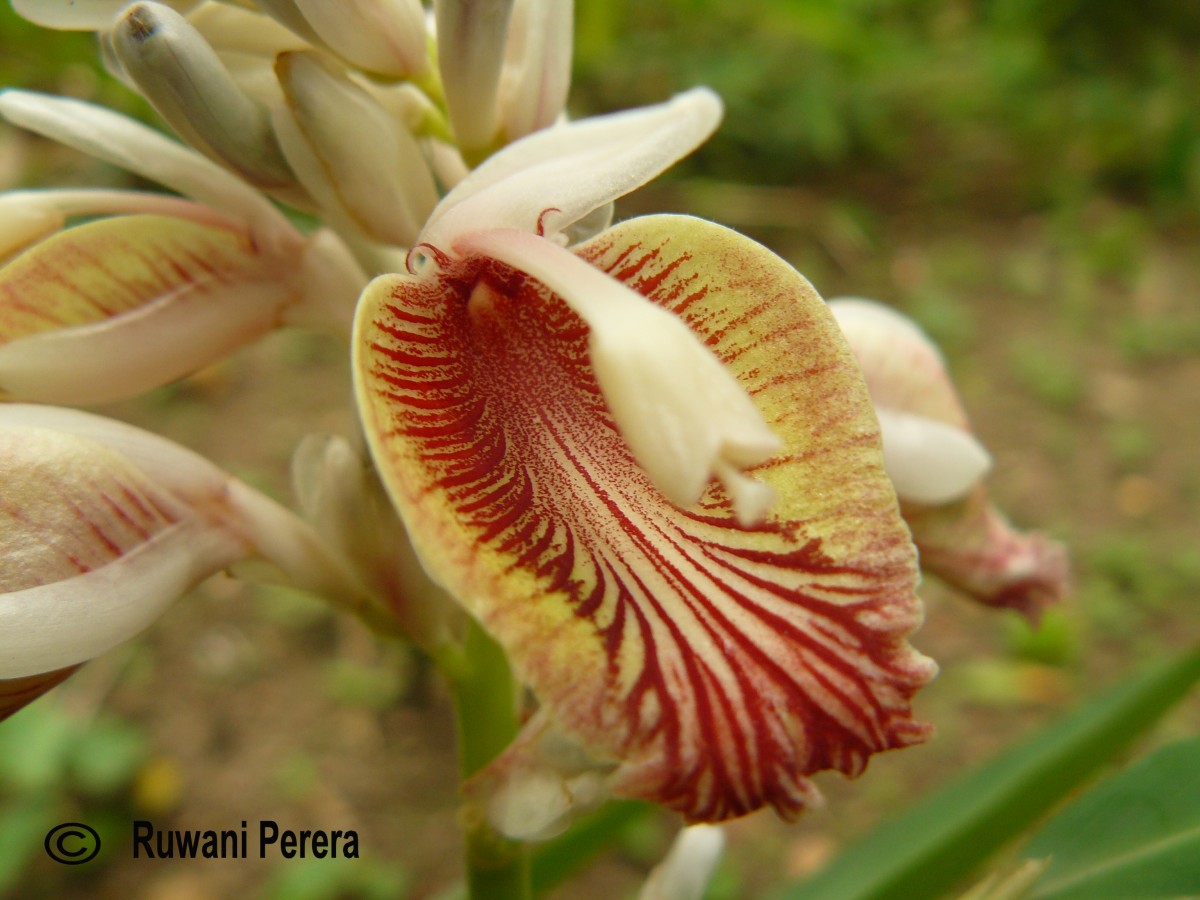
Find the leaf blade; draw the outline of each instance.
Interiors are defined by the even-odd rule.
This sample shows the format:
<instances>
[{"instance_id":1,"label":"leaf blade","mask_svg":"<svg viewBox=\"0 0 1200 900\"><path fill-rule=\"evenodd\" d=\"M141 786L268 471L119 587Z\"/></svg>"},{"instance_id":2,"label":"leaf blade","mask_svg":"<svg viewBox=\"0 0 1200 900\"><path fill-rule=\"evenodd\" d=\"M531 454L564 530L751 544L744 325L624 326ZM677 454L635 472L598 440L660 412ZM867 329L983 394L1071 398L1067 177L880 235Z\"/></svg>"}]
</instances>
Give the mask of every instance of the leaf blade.
<instances>
[{"instance_id":1,"label":"leaf blade","mask_svg":"<svg viewBox=\"0 0 1200 900\"><path fill-rule=\"evenodd\" d=\"M779 892L778 900L813 900L826 897L847 898L932 897L952 887L994 851L1015 836L1130 741L1147 729L1200 679L1200 645L1122 685L951 784L901 816L886 823L812 879Z\"/></svg>"},{"instance_id":2,"label":"leaf blade","mask_svg":"<svg viewBox=\"0 0 1200 900\"><path fill-rule=\"evenodd\" d=\"M1051 857L1051 863L1035 886L1031 896L1040 898L1105 897L1132 896L1131 891L1142 897L1170 897L1200 892L1200 771L1200 737L1165 746L1089 791L1045 825L1032 839L1022 854L1027 857Z\"/></svg>"}]
</instances>

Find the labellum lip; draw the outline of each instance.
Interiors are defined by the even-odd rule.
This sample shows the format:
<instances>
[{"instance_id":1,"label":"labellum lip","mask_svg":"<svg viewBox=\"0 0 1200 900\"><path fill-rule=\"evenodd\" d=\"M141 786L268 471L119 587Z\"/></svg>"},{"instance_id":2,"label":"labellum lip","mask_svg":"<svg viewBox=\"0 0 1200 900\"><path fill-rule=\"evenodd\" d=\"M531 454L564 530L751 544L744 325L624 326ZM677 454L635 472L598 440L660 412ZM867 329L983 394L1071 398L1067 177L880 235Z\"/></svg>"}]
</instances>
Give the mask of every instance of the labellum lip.
<instances>
[{"instance_id":1,"label":"labellum lip","mask_svg":"<svg viewBox=\"0 0 1200 900\"><path fill-rule=\"evenodd\" d=\"M615 792L665 802L695 820L720 820L770 804L789 817L814 798L807 774L829 767L857 775L871 753L923 740L928 729L910 720L908 698L935 670L904 639L920 620L913 549L882 466L877 429L857 367L823 304L794 270L756 244L715 225L676 216L624 222L575 250L582 258L681 318L733 374L785 445L780 455L754 472L780 496L763 523L749 530L738 523L727 493L713 481L695 505L683 510L665 501L636 463L610 413L591 369L587 326L562 299L521 273L497 262L453 260L435 272L375 281L361 301L355 341L356 383L364 424L379 470L429 569L501 643L554 726L612 771L607 783ZM520 771L521 740L495 766Z\"/></svg>"}]
</instances>

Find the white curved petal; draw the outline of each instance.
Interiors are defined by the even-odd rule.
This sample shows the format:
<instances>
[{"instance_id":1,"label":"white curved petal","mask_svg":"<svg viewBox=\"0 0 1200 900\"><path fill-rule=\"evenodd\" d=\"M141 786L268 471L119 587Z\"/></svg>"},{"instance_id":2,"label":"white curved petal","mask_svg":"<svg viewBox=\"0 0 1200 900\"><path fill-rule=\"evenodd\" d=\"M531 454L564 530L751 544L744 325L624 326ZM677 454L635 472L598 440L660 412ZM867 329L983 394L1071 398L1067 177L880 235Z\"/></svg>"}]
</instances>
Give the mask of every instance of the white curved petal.
<instances>
[{"instance_id":1,"label":"white curved petal","mask_svg":"<svg viewBox=\"0 0 1200 900\"><path fill-rule=\"evenodd\" d=\"M937 505L953 502L967 495L991 468L991 457L983 446L967 431L927 417L878 407L876 411L881 426L885 467L901 499L920 504Z\"/></svg>"},{"instance_id":2,"label":"white curved petal","mask_svg":"<svg viewBox=\"0 0 1200 900\"><path fill-rule=\"evenodd\" d=\"M601 391L634 457L659 490L674 504L685 506L695 503L714 474L730 489L739 518L747 526L761 520L773 497L751 486L735 471L767 461L780 447L780 439L768 428L757 408L725 368L680 319L566 250L538 236L517 230L468 233L453 245L455 252L501 260L530 275L559 295L589 326L591 360Z\"/></svg>"},{"instance_id":3,"label":"white curved petal","mask_svg":"<svg viewBox=\"0 0 1200 900\"><path fill-rule=\"evenodd\" d=\"M683 828L679 833L666 857L651 873L639 894L639 900L702 900L724 849L725 837L723 828L715 825L698 824Z\"/></svg>"},{"instance_id":4,"label":"white curved petal","mask_svg":"<svg viewBox=\"0 0 1200 900\"><path fill-rule=\"evenodd\" d=\"M41 332L0 345L0 391L25 400L48 403L102 403L123 399L189 374L270 330L278 321L280 308L290 300L294 289L284 281L257 281L211 290L194 290L175 293L117 318L69 328Z\"/></svg>"},{"instance_id":5,"label":"white curved petal","mask_svg":"<svg viewBox=\"0 0 1200 900\"><path fill-rule=\"evenodd\" d=\"M232 220L246 224L266 247L276 250L295 241L295 230L266 197L220 166L192 150L133 120L98 106L75 100L18 90L0 92L0 115L17 125L162 184L226 214Z\"/></svg>"},{"instance_id":6,"label":"white curved petal","mask_svg":"<svg viewBox=\"0 0 1200 900\"><path fill-rule=\"evenodd\" d=\"M106 28L121 9L127 4L126 0L34 0L12 0L13 9L20 16L40 26L54 29L92 31Z\"/></svg>"},{"instance_id":7,"label":"white curved petal","mask_svg":"<svg viewBox=\"0 0 1200 900\"><path fill-rule=\"evenodd\" d=\"M409 247L438 200L433 178L415 139L402 124L395 121L370 95L312 52L281 54L275 67L297 127L319 164L321 175L345 212L367 233L377 240Z\"/></svg>"},{"instance_id":8,"label":"white curved petal","mask_svg":"<svg viewBox=\"0 0 1200 900\"><path fill-rule=\"evenodd\" d=\"M388 75L409 76L420 74L427 67L425 20L424 11L419 0L343 0L334 4L327 0L294 0L295 4L323 42L346 60L366 70Z\"/></svg>"},{"instance_id":9,"label":"white curved petal","mask_svg":"<svg viewBox=\"0 0 1200 900\"><path fill-rule=\"evenodd\" d=\"M960 402L939 349L914 321L884 304L858 298L839 298L828 304L859 363L873 403L877 407L914 414L942 422L966 432L970 430L968 418Z\"/></svg>"},{"instance_id":10,"label":"white curved petal","mask_svg":"<svg viewBox=\"0 0 1200 900\"><path fill-rule=\"evenodd\" d=\"M275 20L254 11L218 2L210 2L202 5L188 16L189 21L212 47L222 53L230 52L250 54L271 59L281 52L308 48L308 43L304 39Z\"/></svg>"},{"instance_id":11,"label":"white curved petal","mask_svg":"<svg viewBox=\"0 0 1200 900\"><path fill-rule=\"evenodd\" d=\"M419 240L447 249L461 236L474 230L510 228L533 232L544 224L547 234L557 234L601 206L640 187L700 145L718 125L722 111L721 100L709 89L695 88L663 104L583 120L539 131L499 151L462 180L434 210ZM543 220L543 212L556 210Z\"/></svg>"},{"instance_id":12,"label":"white curved petal","mask_svg":"<svg viewBox=\"0 0 1200 900\"><path fill-rule=\"evenodd\" d=\"M87 661L139 634L196 583L244 555L244 549L231 535L192 519L157 535L136 550L102 567L63 581L0 594L0 678L13 678L42 673Z\"/></svg>"},{"instance_id":13,"label":"white curved petal","mask_svg":"<svg viewBox=\"0 0 1200 900\"><path fill-rule=\"evenodd\" d=\"M915 322L892 307L874 300L855 297L839 297L828 300L827 304L841 328L853 344L877 341L881 343L899 339L917 342L927 347L929 351L941 359L940 350Z\"/></svg>"}]
</instances>

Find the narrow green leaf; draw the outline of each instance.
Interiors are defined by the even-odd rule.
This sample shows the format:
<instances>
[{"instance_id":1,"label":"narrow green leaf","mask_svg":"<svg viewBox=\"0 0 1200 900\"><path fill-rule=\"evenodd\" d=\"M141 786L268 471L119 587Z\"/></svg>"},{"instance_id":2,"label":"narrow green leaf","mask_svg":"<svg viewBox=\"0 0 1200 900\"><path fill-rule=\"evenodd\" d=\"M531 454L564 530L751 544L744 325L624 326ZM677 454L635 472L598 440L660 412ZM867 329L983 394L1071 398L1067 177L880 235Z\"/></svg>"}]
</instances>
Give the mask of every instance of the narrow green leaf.
<instances>
[{"instance_id":1,"label":"narrow green leaf","mask_svg":"<svg viewBox=\"0 0 1200 900\"><path fill-rule=\"evenodd\" d=\"M811 880L778 893L780 900L811 900L834 897L844 900L859 898L934 897L954 886L997 849L1017 835L1137 736L1146 730L1200 678L1200 647L1127 681L978 769L952 782L926 801L874 831Z\"/></svg>"},{"instance_id":2,"label":"narrow green leaf","mask_svg":"<svg viewBox=\"0 0 1200 900\"><path fill-rule=\"evenodd\" d=\"M1168 745L1093 788L1050 821L1033 838L1022 855L1032 858L1050 858L1050 864L1032 890L1034 898L1083 898L1087 900L1103 900L1136 896L1144 900L1200 895L1200 737Z\"/></svg>"}]
</instances>

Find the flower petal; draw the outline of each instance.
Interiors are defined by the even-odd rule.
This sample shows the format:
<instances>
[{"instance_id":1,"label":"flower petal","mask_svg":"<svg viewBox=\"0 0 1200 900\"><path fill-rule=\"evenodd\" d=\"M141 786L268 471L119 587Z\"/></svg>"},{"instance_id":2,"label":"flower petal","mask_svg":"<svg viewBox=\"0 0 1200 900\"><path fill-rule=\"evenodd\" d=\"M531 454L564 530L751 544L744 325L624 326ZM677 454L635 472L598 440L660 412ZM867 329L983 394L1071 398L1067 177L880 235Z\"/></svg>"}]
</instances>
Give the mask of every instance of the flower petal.
<instances>
[{"instance_id":1,"label":"flower petal","mask_svg":"<svg viewBox=\"0 0 1200 900\"><path fill-rule=\"evenodd\" d=\"M922 568L986 605L1016 610L1036 622L1045 608L1063 598L1069 587L1069 560L1064 546L1038 532L1023 532L1013 528L1004 515L989 502L986 490L980 486L965 499L953 504L938 506L904 505L903 510L919 549Z\"/></svg>"},{"instance_id":2,"label":"flower petal","mask_svg":"<svg viewBox=\"0 0 1200 900\"><path fill-rule=\"evenodd\" d=\"M128 5L128 0L13 0L12 5L17 14L30 21L43 27L65 30L94 31L107 28L121 9ZM167 5L184 11L197 4L197 0L175 0Z\"/></svg>"},{"instance_id":3,"label":"flower petal","mask_svg":"<svg viewBox=\"0 0 1200 900\"><path fill-rule=\"evenodd\" d=\"M102 402L130 396L194 371L274 327L294 290L283 278L279 262L264 258L246 234L229 228L162 216L136 215L98 220L63 232L37 245L0 270L0 394L50 402Z\"/></svg>"},{"instance_id":4,"label":"flower petal","mask_svg":"<svg viewBox=\"0 0 1200 900\"><path fill-rule=\"evenodd\" d=\"M204 37L207 42L222 54L231 52L249 54L272 59L281 51L305 49L308 45L304 39L275 20L259 12L220 3L205 3L189 14L188 20Z\"/></svg>"},{"instance_id":5,"label":"flower petal","mask_svg":"<svg viewBox=\"0 0 1200 900\"><path fill-rule=\"evenodd\" d=\"M922 567L988 605L1017 609L1035 620L1046 605L1061 598L1067 590L1068 561L1064 547L1040 534L1018 532L989 501L981 481L989 466L989 455L970 434L968 420L936 346L911 320L878 302L846 297L829 303L862 368L883 429L885 459L902 501L902 510L919 550Z\"/></svg>"},{"instance_id":6,"label":"flower petal","mask_svg":"<svg viewBox=\"0 0 1200 900\"><path fill-rule=\"evenodd\" d=\"M228 224L223 218L208 208L174 196L146 192L97 189L51 189L13 191L0 194L0 264L6 263L9 258L63 228L69 216L100 216L121 213L145 213L166 215L214 224Z\"/></svg>"},{"instance_id":7,"label":"flower petal","mask_svg":"<svg viewBox=\"0 0 1200 900\"><path fill-rule=\"evenodd\" d=\"M553 124L563 112L570 84L574 4L547 0L521 0L514 6L499 100L504 138L510 142Z\"/></svg>"},{"instance_id":8,"label":"flower petal","mask_svg":"<svg viewBox=\"0 0 1200 900\"><path fill-rule=\"evenodd\" d=\"M882 430L885 466L899 497L904 501L932 505L942 504L961 499L977 486L991 467L991 456L975 437L963 429L927 417L879 406L876 411Z\"/></svg>"},{"instance_id":9,"label":"flower petal","mask_svg":"<svg viewBox=\"0 0 1200 900\"><path fill-rule=\"evenodd\" d=\"M378 466L428 568L500 642L556 727L612 771L613 790L666 803L695 820L719 820L771 804L784 815L796 814L816 792L804 776L827 767L857 775L872 752L921 741L928 729L909 718L909 697L935 670L905 642L920 620L914 553L881 462L878 432L858 370L822 301L793 269L750 240L701 220L664 216L625 222L577 249L582 257L683 319L734 375L785 444L782 454L752 472L780 495L764 523L750 530L739 525L724 488L713 481L697 506L684 510L666 502L636 463L607 409L589 361L587 326L561 299L506 265L449 261L436 276L376 280L361 300L354 354L360 409Z\"/></svg>"},{"instance_id":10,"label":"flower petal","mask_svg":"<svg viewBox=\"0 0 1200 900\"><path fill-rule=\"evenodd\" d=\"M716 93L699 87L662 104L578 121L539 131L494 154L455 186L432 213L420 240L447 251L463 234L482 229L510 229L557 234L603 205L643 185L695 149L711 134L720 120L722 108Z\"/></svg>"},{"instance_id":11,"label":"flower petal","mask_svg":"<svg viewBox=\"0 0 1200 900\"><path fill-rule=\"evenodd\" d=\"M344 0L332 4L325 0L293 0L320 39L344 59L365 70L393 76L412 76L421 74L427 67L425 17L420 0Z\"/></svg>"},{"instance_id":12,"label":"flower petal","mask_svg":"<svg viewBox=\"0 0 1200 900\"><path fill-rule=\"evenodd\" d=\"M329 198L337 202L337 212L374 239L401 246L410 246L438 200L433 178L414 137L368 94L311 51L280 54L275 67L298 131L317 166L299 165L296 172L306 177L306 187L315 177L321 181L309 190L318 200Z\"/></svg>"},{"instance_id":13,"label":"flower petal","mask_svg":"<svg viewBox=\"0 0 1200 900\"><path fill-rule=\"evenodd\" d=\"M12 89L0 92L0 114L10 122L159 183L211 207L250 229L262 249L272 251L294 245L299 236L284 216L265 196L225 169L196 152L127 117L81 101Z\"/></svg>"},{"instance_id":14,"label":"flower petal","mask_svg":"<svg viewBox=\"0 0 1200 900\"><path fill-rule=\"evenodd\" d=\"M88 660L142 631L193 584L249 553L249 545L235 534L202 519L196 512L118 453L88 438L36 427L7 427L0 431L0 480L6 487L0 503L0 531L5 549L5 566L0 578L0 678L15 678L50 672Z\"/></svg>"},{"instance_id":15,"label":"flower petal","mask_svg":"<svg viewBox=\"0 0 1200 900\"><path fill-rule=\"evenodd\" d=\"M861 366L873 402L876 406L936 420L969 432L968 419L948 374L941 354L937 347L914 322L894 309L876 301L859 298L834 298L828 304Z\"/></svg>"},{"instance_id":16,"label":"flower petal","mask_svg":"<svg viewBox=\"0 0 1200 900\"><path fill-rule=\"evenodd\" d=\"M235 561L256 555L274 564L290 583L366 617L382 631L398 631L396 620L383 613L344 560L301 519L196 454L168 440L111 419L61 407L6 403L0 405L0 537L6 556L0 574L0 678L25 677L78 663L136 634L192 585Z\"/></svg>"},{"instance_id":17,"label":"flower petal","mask_svg":"<svg viewBox=\"0 0 1200 900\"><path fill-rule=\"evenodd\" d=\"M494 140L498 126L497 99L506 41L514 0L434 0L438 45L438 63L446 97L446 103L457 144L467 150L486 147Z\"/></svg>"}]
</instances>

